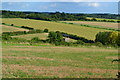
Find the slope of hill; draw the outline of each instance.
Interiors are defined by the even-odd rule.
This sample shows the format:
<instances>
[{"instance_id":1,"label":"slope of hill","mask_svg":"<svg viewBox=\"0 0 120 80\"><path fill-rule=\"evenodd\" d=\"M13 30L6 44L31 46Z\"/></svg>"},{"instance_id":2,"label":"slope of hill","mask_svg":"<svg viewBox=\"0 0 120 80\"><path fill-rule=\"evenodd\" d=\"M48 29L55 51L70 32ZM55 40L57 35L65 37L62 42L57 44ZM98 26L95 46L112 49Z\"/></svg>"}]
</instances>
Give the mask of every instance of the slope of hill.
<instances>
[{"instance_id":1,"label":"slope of hill","mask_svg":"<svg viewBox=\"0 0 120 80\"><path fill-rule=\"evenodd\" d=\"M3 17L2 22L8 24L13 24L17 26L27 26L37 29L45 29L46 28L50 30L48 31L60 31L65 32L76 35L87 38L88 39L94 40L95 39L95 35L99 32L108 31L110 30L100 29L94 28L81 26L68 24L53 22L48 21L36 20L28 19L14 18L10 19L12 18L4 18Z\"/></svg>"},{"instance_id":2,"label":"slope of hill","mask_svg":"<svg viewBox=\"0 0 120 80\"><path fill-rule=\"evenodd\" d=\"M118 29L118 23L114 23L106 22L98 22L94 21L96 22L90 21L63 21L61 22L71 23L78 24L82 24L94 26L103 28L114 29Z\"/></svg>"},{"instance_id":3,"label":"slope of hill","mask_svg":"<svg viewBox=\"0 0 120 80\"><path fill-rule=\"evenodd\" d=\"M4 25L0 25L2 28L2 32L6 32L19 31L29 31L26 29L20 28L9 26Z\"/></svg>"}]
</instances>

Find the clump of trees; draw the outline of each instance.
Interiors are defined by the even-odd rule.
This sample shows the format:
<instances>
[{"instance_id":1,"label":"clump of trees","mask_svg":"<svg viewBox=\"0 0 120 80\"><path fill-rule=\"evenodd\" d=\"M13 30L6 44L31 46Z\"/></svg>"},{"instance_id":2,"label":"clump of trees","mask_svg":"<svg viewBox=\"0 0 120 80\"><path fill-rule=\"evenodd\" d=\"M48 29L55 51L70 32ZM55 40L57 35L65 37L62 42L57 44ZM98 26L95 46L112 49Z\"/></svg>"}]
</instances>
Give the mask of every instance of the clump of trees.
<instances>
[{"instance_id":1,"label":"clump of trees","mask_svg":"<svg viewBox=\"0 0 120 80\"><path fill-rule=\"evenodd\" d=\"M112 45L116 46L114 45L120 46L120 33L116 31L112 31L114 32L99 32L96 36L95 42L100 42L104 45Z\"/></svg>"},{"instance_id":2,"label":"clump of trees","mask_svg":"<svg viewBox=\"0 0 120 80\"><path fill-rule=\"evenodd\" d=\"M48 39L49 37L49 43L56 44L54 45L59 45L63 44L64 40L62 34L58 31L56 32L49 32Z\"/></svg>"}]
</instances>

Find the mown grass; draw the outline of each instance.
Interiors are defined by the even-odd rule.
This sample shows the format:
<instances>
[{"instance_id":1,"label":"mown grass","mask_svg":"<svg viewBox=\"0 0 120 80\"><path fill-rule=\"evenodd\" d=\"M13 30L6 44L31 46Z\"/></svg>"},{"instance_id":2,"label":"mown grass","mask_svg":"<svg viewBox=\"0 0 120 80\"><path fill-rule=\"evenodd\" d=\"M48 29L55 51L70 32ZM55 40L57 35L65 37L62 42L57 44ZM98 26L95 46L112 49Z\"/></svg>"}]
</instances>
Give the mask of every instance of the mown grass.
<instances>
[{"instance_id":1,"label":"mown grass","mask_svg":"<svg viewBox=\"0 0 120 80\"><path fill-rule=\"evenodd\" d=\"M52 78L56 77L63 78L83 78L87 77L94 78L115 78L117 73L118 68L118 64L116 63L112 63L112 60L118 56L118 50L113 48L109 49L101 48L96 48L76 47L67 47L57 46L59 47L53 46L37 46L25 45L13 44L15 45L8 43L10 44L3 44L3 77L9 78L18 77L20 78L23 77L25 78L30 77L28 78L32 77L47 78L45 77Z\"/></svg>"},{"instance_id":2,"label":"mown grass","mask_svg":"<svg viewBox=\"0 0 120 80\"><path fill-rule=\"evenodd\" d=\"M89 21L61 21L63 22L76 24L80 24L81 26L81 24L86 25L92 26L93 27L100 28L103 29L101 28L109 29L113 29L118 30L118 23L113 23L107 22L103 22Z\"/></svg>"},{"instance_id":3,"label":"mown grass","mask_svg":"<svg viewBox=\"0 0 120 80\"><path fill-rule=\"evenodd\" d=\"M109 31L111 30L99 29L95 28L87 27L76 25L67 24L54 22L46 21L38 20L26 19L14 18L10 19L12 18L5 18L7 19L4 18L2 19L3 23L10 24L14 24L16 26L27 26L37 29L45 29L46 28L50 30L51 31L60 31L65 32L76 35L87 38L88 39L94 40L95 38L95 36L98 32Z\"/></svg>"}]
</instances>

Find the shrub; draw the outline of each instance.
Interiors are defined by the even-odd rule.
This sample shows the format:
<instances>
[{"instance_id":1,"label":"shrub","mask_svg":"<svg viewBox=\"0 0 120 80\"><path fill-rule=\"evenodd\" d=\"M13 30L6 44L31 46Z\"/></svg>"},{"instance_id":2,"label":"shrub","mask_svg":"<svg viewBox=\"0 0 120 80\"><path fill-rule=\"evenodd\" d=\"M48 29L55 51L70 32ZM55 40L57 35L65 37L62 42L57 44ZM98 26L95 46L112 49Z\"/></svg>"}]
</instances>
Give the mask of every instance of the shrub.
<instances>
[{"instance_id":1,"label":"shrub","mask_svg":"<svg viewBox=\"0 0 120 80\"><path fill-rule=\"evenodd\" d=\"M13 38L8 35L2 35L2 40L11 40Z\"/></svg>"},{"instance_id":2,"label":"shrub","mask_svg":"<svg viewBox=\"0 0 120 80\"><path fill-rule=\"evenodd\" d=\"M79 40L75 43L78 44L84 45L83 44L85 43L81 40Z\"/></svg>"},{"instance_id":3,"label":"shrub","mask_svg":"<svg viewBox=\"0 0 120 80\"><path fill-rule=\"evenodd\" d=\"M44 29L44 32L48 33L48 29Z\"/></svg>"},{"instance_id":4,"label":"shrub","mask_svg":"<svg viewBox=\"0 0 120 80\"><path fill-rule=\"evenodd\" d=\"M34 30L34 28L29 27L25 26L21 26L21 28L29 29L30 30Z\"/></svg>"},{"instance_id":5,"label":"shrub","mask_svg":"<svg viewBox=\"0 0 120 80\"><path fill-rule=\"evenodd\" d=\"M37 37L33 37L31 40L31 42L37 43L41 40Z\"/></svg>"},{"instance_id":6,"label":"shrub","mask_svg":"<svg viewBox=\"0 0 120 80\"><path fill-rule=\"evenodd\" d=\"M95 45L96 46L102 47L104 45L100 42L96 42Z\"/></svg>"},{"instance_id":7,"label":"shrub","mask_svg":"<svg viewBox=\"0 0 120 80\"><path fill-rule=\"evenodd\" d=\"M14 26L14 24L11 24L11 26Z\"/></svg>"},{"instance_id":8,"label":"shrub","mask_svg":"<svg viewBox=\"0 0 120 80\"><path fill-rule=\"evenodd\" d=\"M6 23L1 23L4 24Z\"/></svg>"}]
</instances>

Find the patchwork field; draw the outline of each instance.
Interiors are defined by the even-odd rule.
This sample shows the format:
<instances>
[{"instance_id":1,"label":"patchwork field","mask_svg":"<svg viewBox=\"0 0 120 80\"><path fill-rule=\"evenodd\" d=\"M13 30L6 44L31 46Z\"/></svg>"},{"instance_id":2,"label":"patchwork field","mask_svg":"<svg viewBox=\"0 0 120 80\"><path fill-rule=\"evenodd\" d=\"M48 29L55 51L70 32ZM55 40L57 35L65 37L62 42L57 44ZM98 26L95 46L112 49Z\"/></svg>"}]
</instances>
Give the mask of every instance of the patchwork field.
<instances>
[{"instance_id":1,"label":"patchwork field","mask_svg":"<svg viewBox=\"0 0 120 80\"><path fill-rule=\"evenodd\" d=\"M99 22L87 21L62 21L68 23L83 24L88 25L89 25L102 28L109 28L114 29L118 29L118 23L114 23L106 22Z\"/></svg>"},{"instance_id":2,"label":"patchwork field","mask_svg":"<svg viewBox=\"0 0 120 80\"><path fill-rule=\"evenodd\" d=\"M6 32L19 31L29 31L26 29L20 28L9 26L4 25L0 25L1 28L2 26L2 32Z\"/></svg>"},{"instance_id":3,"label":"patchwork field","mask_svg":"<svg viewBox=\"0 0 120 80\"><path fill-rule=\"evenodd\" d=\"M110 49L96 48L72 47L64 47L60 46L58 47L50 45L45 45L33 46L25 44L9 44L11 43L5 44L4 42L3 47L3 58L3 64L2 68L3 74L3 78L44 78L90 78L116 78L116 76L118 69L118 63L112 63L113 58L114 59L117 59L118 53L117 54L118 50L116 49Z\"/></svg>"},{"instance_id":4,"label":"patchwork field","mask_svg":"<svg viewBox=\"0 0 120 80\"><path fill-rule=\"evenodd\" d=\"M9 24L13 24L17 26L27 26L37 29L45 29L46 28L50 30L51 31L60 31L69 33L83 37L87 38L88 39L94 40L95 39L95 35L99 32L108 31L110 30L100 29L88 27L85 27L77 25L66 24L62 23L53 22L47 21L35 20L27 19L13 18L12 19L6 18L7 19L3 18L2 21L4 23Z\"/></svg>"}]
</instances>

